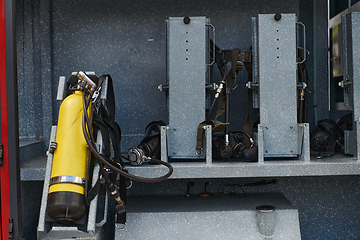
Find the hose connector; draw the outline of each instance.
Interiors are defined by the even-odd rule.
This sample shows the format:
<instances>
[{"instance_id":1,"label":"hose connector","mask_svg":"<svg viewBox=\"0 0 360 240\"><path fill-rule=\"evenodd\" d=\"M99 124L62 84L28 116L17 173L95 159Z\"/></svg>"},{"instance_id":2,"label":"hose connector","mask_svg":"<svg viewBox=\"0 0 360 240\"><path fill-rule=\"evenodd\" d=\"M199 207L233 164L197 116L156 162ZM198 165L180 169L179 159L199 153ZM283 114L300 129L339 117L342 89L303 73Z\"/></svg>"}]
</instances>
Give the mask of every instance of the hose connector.
<instances>
[{"instance_id":1,"label":"hose connector","mask_svg":"<svg viewBox=\"0 0 360 240\"><path fill-rule=\"evenodd\" d=\"M121 199L118 186L117 187L114 183L110 182L108 185L108 189L110 194L113 196L117 203L116 205L116 209L118 213L118 214L122 214L122 213L126 212L126 207L124 201Z\"/></svg>"},{"instance_id":2,"label":"hose connector","mask_svg":"<svg viewBox=\"0 0 360 240\"><path fill-rule=\"evenodd\" d=\"M95 89L96 88L96 84L87 76L85 72L81 71L78 71L77 76L79 79L85 82L86 82L86 84L91 86L91 89Z\"/></svg>"},{"instance_id":3,"label":"hose connector","mask_svg":"<svg viewBox=\"0 0 360 240\"><path fill-rule=\"evenodd\" d=\"M133 147L129 149L128 154L128 158L131 164L136 166L141 165L146 161L148 160L148 158L143 150L143 149L137 147Z\"/></svg>"},{"instance_id":4,"label":"hose connector","mask_svg":"<svg viewBox=\"0 0 360 240\"><path fill-rule=\"evenodd\" d=\"M222 81L221 81L216 91L215 98L217 99L219 96L224 86L224 83L226 82Z\"/></svg>"}]
</instances>

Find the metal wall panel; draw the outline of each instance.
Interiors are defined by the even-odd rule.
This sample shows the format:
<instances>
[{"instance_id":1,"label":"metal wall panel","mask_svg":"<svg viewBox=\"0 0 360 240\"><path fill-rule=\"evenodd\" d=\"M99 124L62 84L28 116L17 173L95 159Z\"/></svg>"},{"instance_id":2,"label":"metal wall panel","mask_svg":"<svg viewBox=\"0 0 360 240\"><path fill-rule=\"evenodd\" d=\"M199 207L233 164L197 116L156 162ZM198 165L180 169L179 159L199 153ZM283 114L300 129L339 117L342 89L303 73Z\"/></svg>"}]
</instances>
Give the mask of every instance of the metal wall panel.
<instances>
[{"instance_id":1,"label":"metal wall panel","mask_svg":"<svg viewBox=\"0 0 360 240\"><path fill-rule=\"evenodd\" d=\"M258 44L259 80L260 84L259 88L260 96L260 123L264 126L264 157L296 157L298 154L298 149L297 106L297 74L296 51L296 14L281 14L281 18L278 22L274 18L274 14L260 14L258 17Z\"/></svg>"},{"instance_id":2,"label":"metal wall panel","mask_svg":"<svg viewBox=\"0 0 360 240\"><path fill-rule=\"evenodd\" d=\"M167 60L168 64L167 69L169 88L169 119L168 142L168 156L172 158L204 158L204 156L196 156L197 129L199 124L205 120L205 110L206 98L205 93L207 61L208 43L207 34L206 17L190 17L190 23L184 24L184 17L170 17L167 23Z\"/></svg>"},{"instance_id":3,"label":"metal wall panel","mask_svg":"<svg viewBox=\"0 0 360 240\"><path fill-rule=\"evenodd\" d=\"M360 117L360 70L358 66L360 65L360 51L359 47L360 43L360 12L352 12L342 17L343 40L344 70L344 78L341 84L344 90L344 104L352 107L353 121L353 130L348 132L345 136L349 136L345 139L345 153L354 155L357 158L359 158L360 152L360 145L359 147L360 139L359 129Z\"/></svg>"}]
</instances>

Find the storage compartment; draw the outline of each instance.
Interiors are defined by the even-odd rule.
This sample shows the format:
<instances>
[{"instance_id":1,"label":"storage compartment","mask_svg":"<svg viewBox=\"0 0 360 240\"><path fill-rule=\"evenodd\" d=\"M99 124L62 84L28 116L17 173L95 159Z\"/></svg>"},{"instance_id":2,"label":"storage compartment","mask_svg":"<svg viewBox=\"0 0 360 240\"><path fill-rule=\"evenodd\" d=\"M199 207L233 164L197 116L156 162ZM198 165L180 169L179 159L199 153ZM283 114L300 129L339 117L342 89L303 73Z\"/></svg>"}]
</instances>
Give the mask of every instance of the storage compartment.
<instances>
[{"instance_id":1,"label":"storage compartment","mask_svg":"<svg viewBox=\"0 0 360 240\"><path fill-rule=\"evenodd\" d=\"M309 52L307 66L310 79L308 98L308 123L311 131L320 119L339 119L345 112L329 109L328 40L328 1L299 0L295 1L280 0L276 1L257 0L233 1L180 1L168 0L145 1L141 0L129 1L64 1L16 0L16 33L18 80L20 146L24 233L27 239L35 239L38 215L40 196L33 197L33 192L39 192L45 173L46 159L45 154L48 149L51 127L56 124L60 104L55 99L60 76L70 77L71 73L78 70L93 71L98 75L110 74L114 82L116 110L116 121L122 130L121 151L125 154L132 147L138 146L144 135L144 128L152 121L162 120L169 125L170 104L165 93L157 88L169 84L167 73L167 34L165 20L175 17L195 16L210 20L215 29L216 44L223 49L250 49L252 45L252 17L262 14L292 13L306 26L306 45ZM207 161L186 158L171 162L174 172L168 181L148 184L134 182L128 194L140 205L152 204L147 199L156 201L164 196L171 198L185 193L187 184L191 181L195 182L194 194L203 193L203 182L210 181L209 191L215 194L226 183L251 182L261 179L278 178L277 186L253 187L251 193L266 193L281 192L291 203L294 211L298 211L302 239L342 237L355 239L360 236L356 211L359 201L357 190L360 171L358 159L347 155L338 154L329 158L319 159L274 159L261 162L250 162L244 159L213 160L211 165ZM248 110L248 73L244 67L237 77L237 88L232 91L230 98L230 130L243 130ZM141 166L126 166L130 173L145 177L154 177L165 174L166 168L146 163ZM214 83L219 83L221 76L215 65L212 77ZM249 123L257 120L258 109L251 109ZM208 110L214 91L209 100L201 99ZM213 200L215 205L224 203L217 195ZM177 145L182 143L169 143L173 153ZM189 214L197 214L195 210L185 206ZM135 220L129 228L140 227ZM296 148L297 155L302 152ZM340 223L335 228L334 222ZM300 131L298 138L303 137ZM150 207L143 212L151 211ZM182 218L173 217L178 221Z\"/></svg>"}]
</instances>

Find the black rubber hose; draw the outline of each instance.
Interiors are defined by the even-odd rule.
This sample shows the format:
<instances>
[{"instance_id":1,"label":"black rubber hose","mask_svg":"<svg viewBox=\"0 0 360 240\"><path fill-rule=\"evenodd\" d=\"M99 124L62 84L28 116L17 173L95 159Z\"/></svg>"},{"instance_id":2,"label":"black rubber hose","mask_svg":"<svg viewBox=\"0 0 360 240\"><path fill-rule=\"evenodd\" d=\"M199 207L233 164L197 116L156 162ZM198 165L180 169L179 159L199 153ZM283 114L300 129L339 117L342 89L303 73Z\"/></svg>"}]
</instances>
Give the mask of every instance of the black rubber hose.
<instances>
[{"instance_id":1,"label":"black rubber hose","mask_svg":"<svg viewBox=\"0 0 360 240\"><path fill-rule=\"evenodd\" d=\"M225 123L229 123L229 116L230 98L230 90L229 88L227 78L226 80L227 74L227 66L225 62L224 69L225 73L223 78L225 82L224 86L225 92ZM225 133L228 137L229 133L229 126L228 124L225 128Z\"/></svg>"},{"instance_id":2,"label":"black rubber hose","mask_svg":"<svg viewBox=\"0 0 360 240\"><path fill-rule=\"evenodd\" d=\"M215 104L217 100L217 98L214 98L212 104L206 117L206 125L209 125L210 124L210 120L211 114L215 105Z\"/></svg>"},{"instance_id":3,"label":"black rubber hose","mask_svg":"<svg viewBox=\"0 0 360 240\"><path fill-rule=\"evenodd\" d=\"M230 89L228 83L228 81L226 81L225 86L225 123L229 123L230 109ZM225 132L228 136L229 132L229 125L227 125L225 129Z\"/></svg>"},{"instance_id":4,"label":"black rubber hose","mask_svg":"<svg viewBox=\"0 0 360 240\"><path fill-rule=\"evenodd\" d=\"M299 108L299 123L304 123L304 110L305 112L304 103L305 105L304 101L305 101L304 99L300 99Z\"/></svg>"},{"instance_id":5,"label":"black rubber hose","mask_svg":"<svg viewBox=\"0 0 360 240\"><path fill-rule=\"evenodd\" d=\"M233 132L236 133L240 133L245 135L249 140L251 145L249 146L252 147L253 147L254 143L254 142L251 136L247 132L239 130Z\"/></svg>"},{"instance_id":6,"label":"black rubber hose","mask_svg":"<svg viewBox=\"0 0 360 240\"><path fill-rule=\"evenodd\" d=\"M173 173L173 168L169 163L165 162L155 159L151 159L150 162L161 164L165 166L169 169L168 173L160 177L156 178L146 178L137 176L127 173L119 168L114 166L114 165L103 157L97 150L89 136L86 129L88 120L87 111L89 104L90 100L90 96L88 98L84 104L85 106L83 113L82 124L82 128L85 139L88 145L90 150L95 156L99 161L99 165L101 163L105 165L110 169L115 172L121 174L121 175L130 179L145 182L157 182L165 180Z\"/></svg>"},{"instance_id":7,"label":"black rubber hose","mask_svg":"<svg viewBox=\"0 0 360 240\"><path fill-rule=\"evenodd\" d=\"M307 112L308 106L307 93L308 92L304 91L304 106L303 119L304 121L302 122L306 123L308 122L307 119Z\"/></svg>"},{"instance_id":8,"label":"black rubber hose","mask_svg":"<svg viewBox=\"0 0 360 240\"><path fill-rule=\"evenodd\" d=\"M218 98L214 98L211 106L206 117L206 123L208 126L210 122L210 118L214 107L216 102L220 96L221 95L221 91L223 91L224 87L219 93L219 97ZM222 77L222 81L221 80L220 85L221 83L222 82L225 82L226 76L227 75L222 73L222 72L220 68L218 69L220 70ZM226 73L226 66L224 70L225 72ZM218 64L219 66L219 63Z\"/></svg>"},{"instance_id":9,"label":"black rubber hose","mask_svg":"<svg viewBox=\"0 0 360 240\"><path fill-rule=\"evenodd\" d=\"M298 111L298 121L299 123L303 123L304 121L304 100L302 100L301 92L303 91L300 91L300 95ZM300 81L299 82L299 83L303 83L304 82L304 78L301 66L300 64L298 67L298 76Z\"/></svg>"},{"instance_id":10,"label":"black rubber hose","mask_svg":"<svg viewBox=\"0 0 360 240\"><path fill-rule=\"evenodd\" d=\"M87 101L85 92L83 92L83 109L87 109L83 111L83 120L82 124L84 136L86 138L85 136L88 136L89 138L89 135L85 135L84 131L84 117L86 122L85 129L85 133L86 131L86 127L87 125L88 129L92 129L92 122L89 118L87 114L87 110L91 99L89 96ZM110 181L107 174L104 169L102 162L98 161L100 168L102 174L105 179L106 184L107 183ZM95 143L95 141L92 134L90 134L90 141L91 144ZM90 145L88 140L86 144ZM91 117L92 119L92 115L91 113ZM90 149L89 147L89 151L91 151Z\"/></svg>"}]
</instances>

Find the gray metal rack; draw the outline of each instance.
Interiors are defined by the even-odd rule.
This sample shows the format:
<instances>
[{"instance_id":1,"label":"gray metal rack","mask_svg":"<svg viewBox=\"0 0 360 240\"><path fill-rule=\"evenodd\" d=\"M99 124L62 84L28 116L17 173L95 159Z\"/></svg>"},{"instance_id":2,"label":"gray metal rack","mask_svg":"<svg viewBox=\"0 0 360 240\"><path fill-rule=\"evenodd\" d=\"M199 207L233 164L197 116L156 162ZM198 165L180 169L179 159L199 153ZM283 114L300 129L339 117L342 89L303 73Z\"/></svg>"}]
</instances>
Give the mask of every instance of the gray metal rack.
<instances>
[{"instance_id":1,"label":"gray metal rack","mask_svg":"<svg viewBox=\"0 0 360 240\"><path fill-rule=\"evenodd\" d=\"M352 175L356 175L360 174L360 161L354 158L343 155L336 155L322 159L313 159L309 162L305 162L300 160L270 160L263 163L244 162L235 160L223 161L215 161L211 164L206 164L206 161L192 162L171 162L175 172L170 176L170 179L212 178L231 178L276 177L311 176ZM44 180L46 159L45 157L40 157L22 165L21 172L21 177L22 181L40 181ZM139 167L133 166L126 167L130 173L141 176L150 177L159 176L166 173L167 169L164 167L151 164L145 164Z\"/></svg>"}]
</instances>

